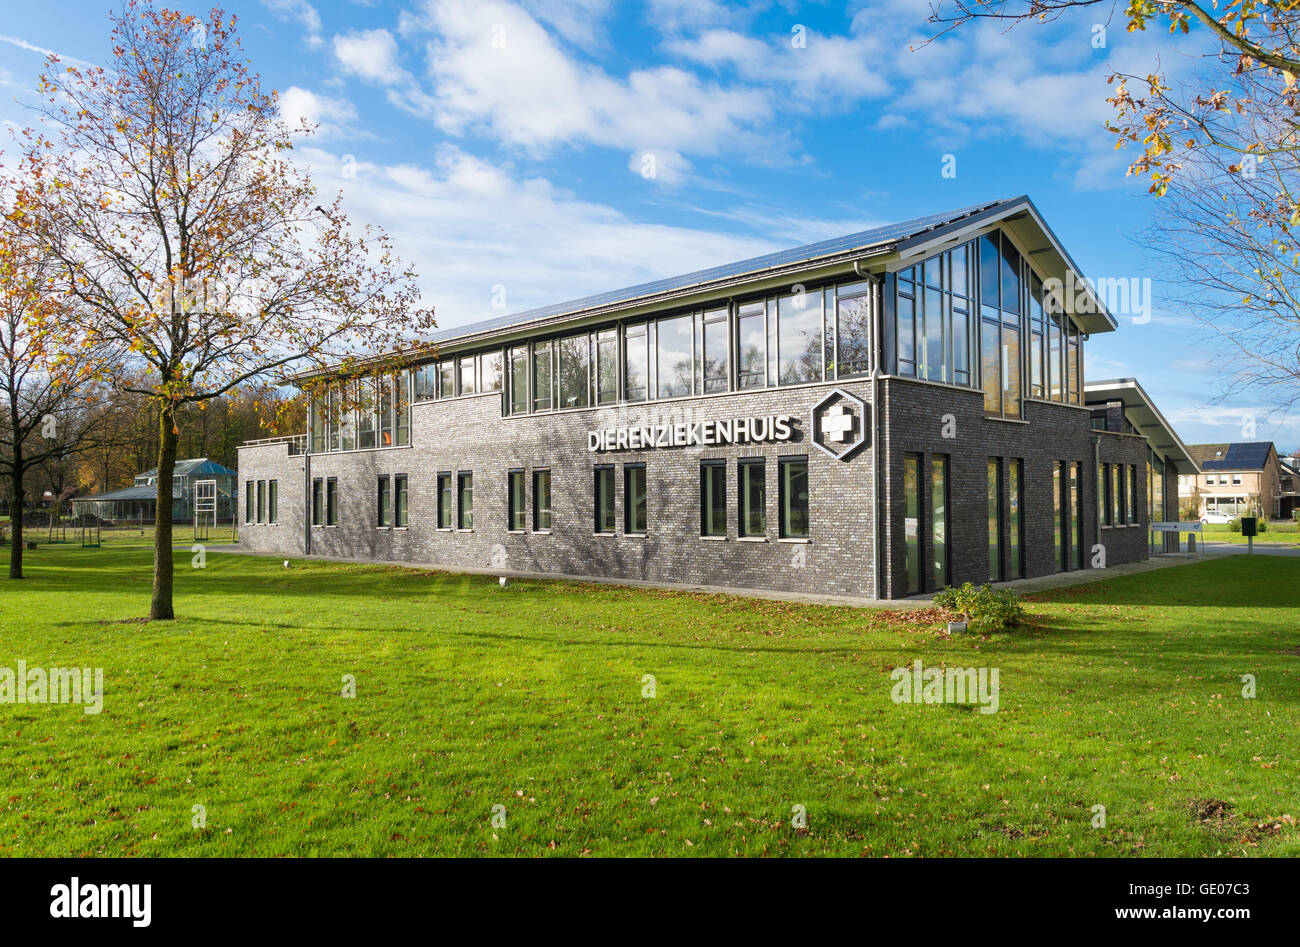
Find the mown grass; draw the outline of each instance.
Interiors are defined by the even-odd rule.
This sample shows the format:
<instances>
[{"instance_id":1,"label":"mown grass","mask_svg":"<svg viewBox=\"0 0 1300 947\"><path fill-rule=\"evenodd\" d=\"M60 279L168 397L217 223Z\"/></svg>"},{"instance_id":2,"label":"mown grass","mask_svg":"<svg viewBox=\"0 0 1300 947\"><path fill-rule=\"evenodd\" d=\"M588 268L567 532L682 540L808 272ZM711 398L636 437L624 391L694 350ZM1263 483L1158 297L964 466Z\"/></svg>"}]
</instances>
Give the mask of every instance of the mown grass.
<instances>
[{"instance_id":1,"label":"mown grass","mask_svg":"<svg viewBox=\"0 0 1300 947\"><path fill-rule=\"evenodd\" d=\"M1300 545L1300 532L1294 523L1283 523L1281 524L1270 524L1265 531L1258 533L1255 537L1255 544ZM1237 544L1246 544L1249 540L1239 532L1232 532L1226 524L1204 524L1203 533L1207 540Z\"/></svg>"},{"instance_id":2,"label":"mown grass","mask_svg":"<svg viewBox=\"0 0 1300 947\"><path fill-rule=\"evenodd\" d=\"M192 570L189 552L177 554L177 622L144 624L150 578L147 549L43 549L28 555L28 579L0 588L0 665L104 667L104 708L97 716L73 706L0 704L0 855L61 855L1170 855L1300 855L1300 745L1300 561L1274 557L1215 559L1041 595L1032 604L1035 628L988 639L944 638L935 626L901 625L873 611L557 582L515 582L504 591L489 577L338 564L208 554L206 569ZM890 671L917 658L930 665L1000 669L1000 710L892 703ZM1202 819L1210 799L1229 803L1228 817ZM1257 698L1243 699L1241 675L1255 675ZM344 674L356 676L356 698L340 697ZM794 806L806 807L807 829L791 826ZM1091 827L1096 805L1106 806L1106 827ZM642 697L646 674L655 676L655 698ZM206 827L194 828L195 806L205 807ZM504 806L505 827L491 825L497 805Z\"/></svg>"}]
</instances>

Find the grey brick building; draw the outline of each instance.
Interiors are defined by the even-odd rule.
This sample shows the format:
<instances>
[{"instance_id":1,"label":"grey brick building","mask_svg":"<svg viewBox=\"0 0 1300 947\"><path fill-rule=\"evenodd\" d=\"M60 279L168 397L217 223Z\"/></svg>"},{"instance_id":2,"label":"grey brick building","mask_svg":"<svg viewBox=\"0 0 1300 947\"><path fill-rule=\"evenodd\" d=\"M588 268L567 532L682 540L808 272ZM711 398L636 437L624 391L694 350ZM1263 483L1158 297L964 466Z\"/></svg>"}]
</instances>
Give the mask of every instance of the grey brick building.
<instances>
[{"instance_id":1,"label":"grey brick building","mask_svg":"<svg viewBox=\"0 0 1300 947\"><path fill-rule=\"evenodd\" d=\"M937 215L721 267L442 332L435 356L377 360L373 377L335 381L335 394L314 399L306 436L250 443L240 448L241 545L253 551L436 563L448 567L894 598L964 582L998 581L1132 561L1149 555L1153 490L1168 493L1190 461L1173 446L1154 445L1157 422L1142 425L1085 399L1083 347L1088 335L1118 328L1027 197ZM274 496L259 518L254 496Z\"/></svg>"}]
</instances>

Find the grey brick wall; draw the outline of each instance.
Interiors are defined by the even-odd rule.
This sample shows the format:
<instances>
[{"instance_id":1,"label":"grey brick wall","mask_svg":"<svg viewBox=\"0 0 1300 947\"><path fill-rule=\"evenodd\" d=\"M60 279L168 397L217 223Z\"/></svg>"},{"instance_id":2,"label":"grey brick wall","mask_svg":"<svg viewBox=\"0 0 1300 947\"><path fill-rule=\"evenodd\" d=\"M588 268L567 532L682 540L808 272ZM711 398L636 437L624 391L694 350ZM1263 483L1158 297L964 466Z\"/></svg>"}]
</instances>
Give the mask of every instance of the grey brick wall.
<instances>
[{"instance_id":1,"label":"grey brick wall","mask_svg":"<svg viewBox=\"0 0 1300 947\"><path fill-rule=\"evenodd\" d=\"M856 381L611 408L502 418L499 394L414 404L412 411L412 447L291 457L283 443L240 448L241 508L247 479L279 479L279 525L240 525L240 543L251 550L435 563L447 567L494 568L829 594L873 596L871 489L876 445L869 444L845 462L825 455L809 441L809 414L814 404L837 386L871 404L871 384ZM1051 463L1059 460L1082 461L1086 545L1098 542L1093 436L1103 461L1145 464L1145 441L1138 437L1090 432L1087 409L1027 401L1024 423L985 419L979 392L898 379L880 381L887 516L879 539L889 566L881 597L903 596L902 462L904 452L949 455L952 581L988 581L987 457L1020 458L1024 461L1024 532L1026 576L1054 572ZM628 424L712 420L788 413L797 419L795 439L789 443L594 453L588 451L587 431ZM799 455L809 458L810 542L796 543L778 540L778 457ZM548 534L507 531L507 475L512 468L526 470L528 527L532 525L532 471L545 467L552 471L553 530ZM765 458L768 531L762 543L737 537L739 457ZM703 459L726 460L728 534L724 541L700 537L699 468ZM474 529L437 530L437 473L474 473ZM648 481L648 528L646 536L624 536L623 466L644 462ZM376 527L377 479L397 474L409 477L409 529ZM616 465L616 534L594 535L593 466ZM337 477L340 509L337 528L306 527L310 478ZM1143 525L1102 530L1110 565L1146 557L1145 495L1138 496ZM956 422L955 438L941 436L946 414ZM929 559L929 519L922 527Z\"/></svg>"}]
</instances>

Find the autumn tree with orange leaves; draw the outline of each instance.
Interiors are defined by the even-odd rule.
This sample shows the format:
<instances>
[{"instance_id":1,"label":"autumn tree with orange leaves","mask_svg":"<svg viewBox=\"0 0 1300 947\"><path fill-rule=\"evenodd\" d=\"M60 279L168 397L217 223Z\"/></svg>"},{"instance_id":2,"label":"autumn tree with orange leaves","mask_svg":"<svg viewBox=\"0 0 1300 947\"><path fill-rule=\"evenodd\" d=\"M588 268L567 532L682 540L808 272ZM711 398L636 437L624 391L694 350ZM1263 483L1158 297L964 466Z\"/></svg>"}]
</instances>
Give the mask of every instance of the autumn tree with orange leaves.
<instances>
[{"instance_id":1,"label":"autumn tree with orange leaves","mask_svg":"<svg viewBox=\"0 0 1300 947\"><path fill-rule=\"evenodd\" d=\"M41 79L40 121L23 133L18 199L24 231L54 262L57 288L74 299L88 340L121 345L136 380L124 388L151 398L158 407L158 492L151 619L173 618L172 479L177 456L179 407L209 401L245 383L330 367L343 369L374 353L393 352L433 327L432 311L419 308L414 273L397 258L382 230L351 227L337 197L324 205L307 173L290 161L294 138L311 130L287 128L280 119L277 99L247 67L236 33L236 19L215 8L204 19L130 0L112 19L113 61L108 68L64 67L52 56Z\"/></svg>"},{"instance_id":2,"label":"autumn tree with orange leaves","mask_svg":"<svg viewBox=\"0 0 1300 947\"><path fill-rule=\"evenodd\" d=\"M1156 62L1148 75L1111 74L1113 119L1107 126L1117 148L1134 152L1127 173L1147 177L1150 194L1156 197L1153 226L1138 239L1171 269L1169 308L1185 309L1220 338L1230 358L1215 357L1219 365L1234 365L1224 395L1250 388L1262 389L1281 409L1300 399L1300 143L1300 0L1230 0L1221 4L1174 0L995 0L937 0L930 20L947 32L973 21L999 21L1010 27L1023 23L1058 20L1089 8L1093 19L1108 20L1114 12L1128 33L1160 29L1169 34L1168 45L1198 67L1172 76ZM1092 29L1092 20L1079 19L1080 30Z\"/></svg>"}]
</instances>

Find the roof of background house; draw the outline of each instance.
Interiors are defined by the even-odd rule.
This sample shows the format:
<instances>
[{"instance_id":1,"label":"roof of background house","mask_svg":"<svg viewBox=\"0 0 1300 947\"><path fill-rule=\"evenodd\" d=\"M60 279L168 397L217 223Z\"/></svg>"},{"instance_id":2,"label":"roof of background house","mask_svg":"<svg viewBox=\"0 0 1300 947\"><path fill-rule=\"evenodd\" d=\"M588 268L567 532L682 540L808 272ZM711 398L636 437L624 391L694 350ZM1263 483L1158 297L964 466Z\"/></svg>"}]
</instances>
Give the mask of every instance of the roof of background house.
<instances>
[{"instance_id":1,"label":"roof of background house","mask_svg":"<svg viewBox=\"0 0 1300 947\"><path fill-rule=\"evenodd\" d=\"M740 284L777 277L815 266L848 265L857 260L888 254L929 249L965 230L1007 220L1034 258L1048 275L1070 271L1079 276L1081 272L1027 195L1022 195L920 217L769 254L537 308L437 330L426 337L423 344L471 344L491 336L521 330L536 331L587 318L594 318L635 306L657 305L697 294L723 290ZM1074 314L1086 332L1112 331L1118 324L1101 300L1085 285L1075 290L1089 293L1093 310ZM320 370L309 370L290 377L299 380L324 373Z\"/></svg>"},{"instance_id":2,"label":"roof of background house","mask_svg":"<svg viewBox=\"0 0 1300 947\"><path fill-rule=\"evenodd\" d=\"M177 460L174 471L175 476L199 474L216 474L237 475L237 471L205 458L194 458L192 459ZM149 477L156 476L157 467L138 473L136 477Z\"/></svg>"},{"instance_id":3,"label":"roof of background house","mask_svg":"<svg viewBox=\"0 0 1300 947\"><path fill-rule=\"evenodd\" d=\"M1135 378L1119 378L1106 380L1084 381L1084 401L1090 405L1098 405L1110 401L1120 401L1143 436L1171 462L1178 473L1191 474L1198 472L1197 459L1155 405L1153 401Z\"/></svg>"},{"instance_id":4,"label":"roof of background house","mask_svg":"<svg viewBox=\"0 0 1300 947\"><path fill-rule=\"evenodd\" d=\"M1188 449L1204 471L1248 471L1262 470L1266 467L1273 445L1271 441L1188 445Z\"/></svg>"}]
</instances>

